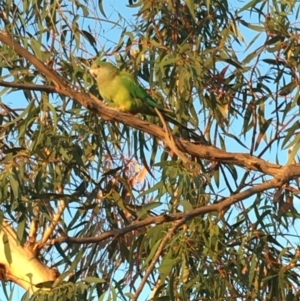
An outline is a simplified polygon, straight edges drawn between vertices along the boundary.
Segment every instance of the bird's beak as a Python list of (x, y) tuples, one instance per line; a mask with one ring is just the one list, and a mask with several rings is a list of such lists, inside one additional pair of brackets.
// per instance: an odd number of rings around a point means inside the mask
[(96, 69), (92, 68), (90, 68), (90, 72), (92, 76), (96, 76), (97, 74)]

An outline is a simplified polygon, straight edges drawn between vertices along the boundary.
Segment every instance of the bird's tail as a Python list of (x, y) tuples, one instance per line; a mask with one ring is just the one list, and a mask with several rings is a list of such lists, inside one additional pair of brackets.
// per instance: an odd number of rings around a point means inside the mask
[(211, 144), (207, 141), (202, 133), (198, 134), (192, 129), (191, 129), (179, 122), (171, 116), (169, 114), (165, 114), (164, 112), (164, 116), (168, 122), (170, 122), (175, 125), (180, 129), (180, 133), (183, 138), (188, 140), (193, 139), (196, 143), (207, 144), (205, 145), (209, 145)]

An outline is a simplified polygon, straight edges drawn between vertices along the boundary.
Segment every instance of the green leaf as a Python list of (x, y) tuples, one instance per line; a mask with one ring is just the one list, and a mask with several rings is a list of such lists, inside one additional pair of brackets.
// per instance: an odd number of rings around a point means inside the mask
[(12, 255), (10, 246), (8, 238), (6, 233), (3, 233), (2, 242), (3, 242), (4, 250), (5, 257), (8, 263), (11, 264), (12, 264)]
[[(151, 250), (145, 261), (145, 264), (143, 265), (146, 265), (151, 261), (161, 242), (161, 238), (160, 240), (156, 241), (154, 245), (152, 245)], [(158, 231), (158, 229), (155, 230)], [(160, 227), (155, 227), (158, 228)]]
[(19, 183), (17, 179), (17, 174), (16, 176), (15, 171), (13, 171), (10, 175), (9, 180), (10, 178), (10, 185), (13, 193), (14, 199), (18, 199), (20, 196), (20, 190)]
[(98, 3), (98, 4), (100, 11), (105, 18), (107, 18), (107, 17), (104, 11), (103, 6), (103, 0), (99, 0)]
[(142, 206), (142, 210), (140, 210), (138, 211), (138, 215), (137, 215), (139, 219), (141, 217), (149, 211), (161, 206), (163, 204), (159, 202), (152, 202), (154, 203), (149, 203)]
[(185, 200), (180, 200), (180, 203), (183, 207), (185, 212), (188, 211), (193, 210), (193, 207), (189, 201)]
[(18, 221), (17, 232), (17, 237), (19, 242), (23, 244), (25, 241), (25, 234), (26, 220), (24, 214), (22, 214)]
[(164, 278), (170, 273), (173, 267), (176, 263), (177, 261), (176, 259), (166, 258), (162, 260), (162, 262), (158, 269), (161, 277)]
[(106, 280), (96, 277), (86, 277), (84, 280), (89, 283), (106, 283)]
[(196, 16), (195, 18), (195, 13), (194, 8), (195, 10), (194, 0), (185, 0), (185, 1), (187, 5), (191, 15), (194, 20), (195, 20)]
[(88, 40), (90, 44), (94, 47), (98, 44), (97, 43), (94, 37), (90, 32), (83, 30), (81, 30), (86, 39)]
[(256, 7), (257, 4), (261, 2), (263, 2), (263, 0), (251, 0), (253, 1), (248, 1), (246, 5), (245, 5), (241, 8), (238, 10), (238, 14), (242, 13), (244, 11), (249, 9), (249, 8), (253, 9), (252, 8)]

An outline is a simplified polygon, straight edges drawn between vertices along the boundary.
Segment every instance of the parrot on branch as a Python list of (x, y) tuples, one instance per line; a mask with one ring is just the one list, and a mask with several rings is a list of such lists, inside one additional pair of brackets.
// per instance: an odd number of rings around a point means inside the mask
[(208, 143), (203, 136), (199, 136), (191, 129), (177, 121), (171, 110), (168, 110), (154, 100), (146, 91), (143, 87), (139, 85), (132, 75), (126, 71), (122, 71), (109, 62), (101, 61), (98, 58), (92, 65), (90, 71), (91, 74), (97, 77), (97, 82), (100, 93), (103, 99), (109, 103), (113, 103), (115, 107), (122, 111), (134, 114), (140, 113), (147, 115), (157, 116), (156, 109), (158, 110), (165, 119), (182, 129), (188, 131), (192, 138), (198, 142), (204, 142)]

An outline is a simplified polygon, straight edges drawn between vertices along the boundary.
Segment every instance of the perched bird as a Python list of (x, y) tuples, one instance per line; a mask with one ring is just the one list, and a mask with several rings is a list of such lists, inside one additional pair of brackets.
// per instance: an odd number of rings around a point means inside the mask
[(180, 128), (188, 131), (191, 135), (193, 139), (203, 142), (197, 139), (199, 137), (193, 130), (188, 128), (176, 120), (171, 111), (166, 109), (158, 103), (147, 93), (145, 89), (140, 86), (131, 74), (125, 71), (122, 71), (109, 62), (101, 61), (98, 58), (92, 65), (90, 71), (91, 74), (97, 77), (97, 80), (99, 91), (103, 99), (109, 103), (113, 103), (114, 106), (122, 111), (134, 114), (140, 113), (147, 115), (157, 116), (155, 108), (161, 113), (164, 119), (172, 123)]

